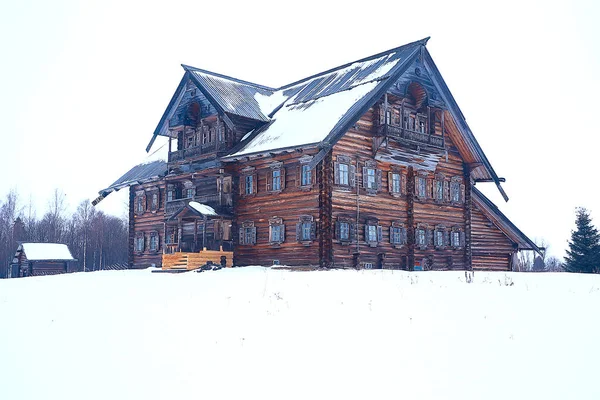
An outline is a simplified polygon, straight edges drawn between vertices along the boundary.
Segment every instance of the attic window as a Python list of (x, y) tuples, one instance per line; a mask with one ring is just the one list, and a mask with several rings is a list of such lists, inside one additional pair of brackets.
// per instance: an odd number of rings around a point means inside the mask
[(192, 89), (190, 92), (190, 96), (193, 97), (197, 96), (196, 95), (196, 89)]

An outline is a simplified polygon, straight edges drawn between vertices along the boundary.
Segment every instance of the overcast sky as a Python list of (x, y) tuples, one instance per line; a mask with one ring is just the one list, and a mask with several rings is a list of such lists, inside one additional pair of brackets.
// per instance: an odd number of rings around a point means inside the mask
[[(448, 1), (334, 2), (194, 1), (131, 2), (123, 1), (18, 1), (0, 3), (0, 118), (2, 125), (0, 148), (0, 198), (14, 187), (20, 192), (22, 204), (34, 197), (39, 216), (44, 212), (54, 187), (64, 190), (71, 210), (83, 199), (92, 198), (144, 157), (144, 150), (183, 73), (182, 63), (266, 85), (277, 87), (315, 73), (431, 35), (428, 48), (478, 140), (498, 174), (508, 180), (504, 186), (511, 200), (505, 204), (492, 183), (478, 185), (529, 237), (549, 241), (551, 254), (562, 256), (574, 222), (574, 207), (587, 206), (600, 226), (600, 195), (596, 174), (598, 170), (600, 66), (600, 1), (524, 1), (482, 2)], [(111, 195), (101, 205), (104, 210), (122, 215), (123, 190), (121, 196)]]

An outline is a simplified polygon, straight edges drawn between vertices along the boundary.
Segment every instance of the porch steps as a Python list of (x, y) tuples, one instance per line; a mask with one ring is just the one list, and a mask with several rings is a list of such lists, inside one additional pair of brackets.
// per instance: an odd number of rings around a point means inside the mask
[(197, 253), (181, 252), (170, 254), (163, 254), (162, 259), (162, 269), (165, 270), (173, 269), (182, 270), (182, 269), (189, 270), (197, 269), (206, 264), (210, 261), (214, 264), (219, 264), (222, 256), (226, 256), (226, 267), (233, 267), (233, 252), (222, 251), (222, 246), (219, 251), (207, 250), (205, 249)]

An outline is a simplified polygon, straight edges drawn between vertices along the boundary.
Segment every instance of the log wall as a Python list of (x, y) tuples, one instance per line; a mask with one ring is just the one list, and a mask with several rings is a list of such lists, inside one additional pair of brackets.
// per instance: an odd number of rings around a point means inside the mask
[(515, 251), (512, 241), (495, 225), (490, 221), (478, 207), (474, 205), (472, 211), (472, 247), (473, 269), (484, 270), (511, 270), (511, 257)]
[[(165, 182), (163, 180), (130, 187), (130, 219), (129, 242), (129, 251), (132, 268), (145, 268), (152, 265), (160, 267), (162, 262), (162, 258), (164, 235), (164, 209), (166, 196), (165, 191)], [(135, 203), (136, 193), (140, 191), (146, 191), (146, 205), (144, 213), (135, 213)], [(150, 192), (147, 190), (159, 187), (159, 206), (157, 210), (153, 212), (150, 208), (151, 200)], [(152, 252), (149, 250), (150, 242), (150, 232), (157, 231), (159, 238), (157, 252)], [(143, 234), (145, 239), (144, 251), (140, 252), (136, 251), (135, 244), (135, 239), (138, 234)]]
[[(301, 153), (297, 152), (238, 163), (230, 167), (230, 171), (234, 177), (234, 212), (235, 218), (233, 223), (234, 251), (234, 264), (239, 266), (248, 265), (271, 265), (275, 259), (281, 264), (295, 266), (309, 265), (318, 266), (320, 261), (319, 229), (315, 239), (309, 243), (301, 243), (296, 240), (296, 225), (302, 215), (312, 216), (315, 224), (320, 224), (320, 192), (316, 181), (317, 177), (316, 170), (312, 170), (312, 184), (308, 187), (300, 187), (300, 157), (314, 155), (316, 151)], [(279, 192), (267, 191), (267, 180), (271, 170), (270, 165), (274, 162), (281, 162), (285, 172), (285, 187)], [(280, 217), (285, 227), (285, 241), (280, 244), (269, 244), (269, 218)], [(247, 221), (253, 222), (256, 229), (256, 245), (239, 244), (239, 228)], [(258, 192), (251, 195), (241, 194), (239, 187), (246, 174), (256, 175)], [(250, 172), (248, 168), (255, 168)]]

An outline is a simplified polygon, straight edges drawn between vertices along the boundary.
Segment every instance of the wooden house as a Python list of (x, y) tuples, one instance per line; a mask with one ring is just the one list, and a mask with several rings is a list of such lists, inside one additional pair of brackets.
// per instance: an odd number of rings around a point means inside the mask
[(491, 182), (508, 201), (499, 178), (474, 136), (426, 47), (427, 38), (313, 75), (280, 88), (272, 88), (184, 65), (184, 74), (146, 148), (150, 152), (162, 147), (166, 157), (137, 165), (109, 187), (101, 191), (96, 203), (113, 191), (130, 188), (130, 264), (135, 267), (163, 264), (164, 254), (221, 251), (237, 265), (271, 265), (421, 269), (477, 269), (510, 270), (516, 251), (541, 250), (506, 218), (474, 185)]
[(77, 260), (73, 258), (69, 249), (66, 244), (50, 243), (20, 243), (9, 268), (8, 278), (49, 275), (65, 273), (69, 272), (69, 267), (70, 263)]

